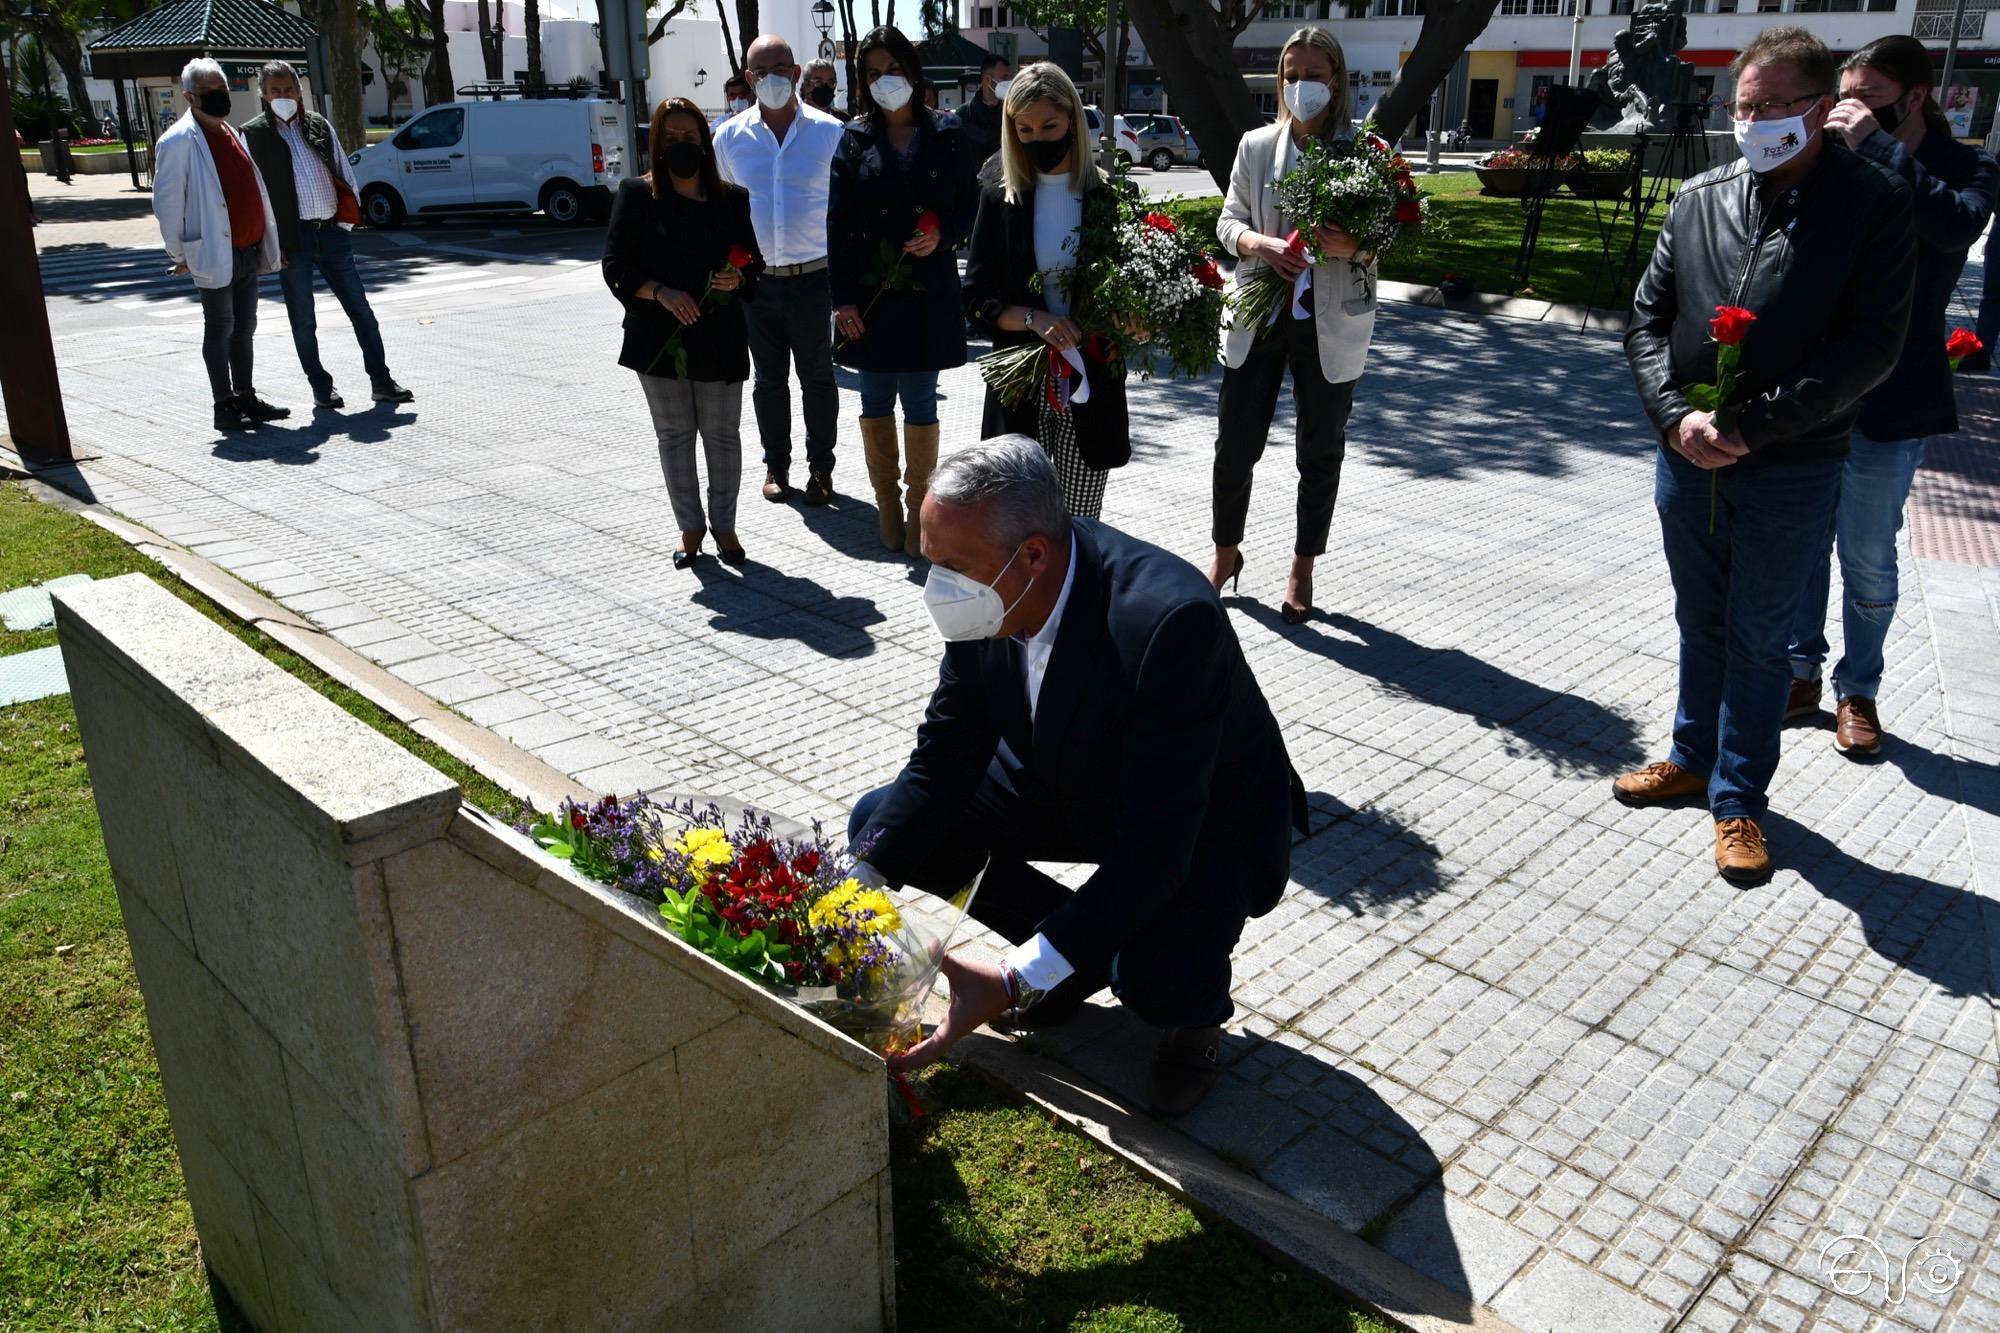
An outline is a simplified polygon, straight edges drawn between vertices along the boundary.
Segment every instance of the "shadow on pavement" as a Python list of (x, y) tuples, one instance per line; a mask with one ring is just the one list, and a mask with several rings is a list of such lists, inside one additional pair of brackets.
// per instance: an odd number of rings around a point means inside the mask
[(1580, 695), (1553, 690), (1518, 677), (1457, 648), (1431, 648), (1350, 615), (1336, 613), (1315, 618), (1300, 626), (1284, 625), (1277, 609), (1248, 598), (1231, 596), (1223, 601), (1309, 652), (1374, 679), (1387, 694), (1459, 713), (1485, 729), (1503, 731), (1508, 754), (1532, 753), (1561, 771), (1606, 776), (1636, 768), (1644, 759), (1637, 724), (1621, 714)]
[[(127, 221), (153, 216), (153, 204), (151, 191), (133, 189), (128, 185), (115, 197), (91, 196), (66, 197), (55, 194), (38, 194), (32, 201), (35, 214), (44, 225), (60, 224)], [(74, 246), (54, 246), (43, 253), (67, 253), (84, 247)]]
[(844, 659), (872, 656), (876, 643), (866, 628), (886, 620), (874, 601), (856, 596), (841, 597), (809, 578), (787, 574), (753, 559), (746, 562), (739, 574), (725, 571), (714, 559), (698, 561), (693, 570), (701, 586), (689, 600), (713, 612), (708, 627), (720, 632), (771, 641), (794, 640), (825, 656)]
[[(1961, 802), (1990, 815), (2000, 815), (2000, 766), (1967, 760), (1936, 752), (1890, 733), (1884, 740), (1880, 762), (1895, 766), (1911, 784), (1926, 793), (1957, 803)], [(1825, 729), (1832, 730), (1831, 714)]]
[(1443, 867), (1440, 848), (1386, 811), (1372, 806), (1356, 809), (1326, 792), (1308, 792), (1310, 834), (1295, 838), (1292, 852), (1291, 881), (1323, 899), (1359, 916), (1373, 909), (1423, 900), (1451, 885), (1453, 878)]
[(319, 462), (321, 446), (340, 438), (358, 444), (387, 442), (393, 427), (415, 423), (416, 413), (384, 404), (355, 413), (319, 412), (297, 426), (284, 422), (269, 423), (249, 432), (224, 435), (212, 448), (213, 457), (232, 462), (269, 462), (285, 465), (305, 465)]
[(1936, 883), (1913, 874), (1884, 872), (1867, 864), (1818, 833), (1775, 811), (1766, 813), (1764, 827), (1778, 864), (1795, 870), (1809, 887), (1853, 913), (1870, 947), (1885, 960), (1932, 983), (1952, 996), (1994, 998), (1996, 989), (1989, 965), (1982, 897), (1975, 892)]

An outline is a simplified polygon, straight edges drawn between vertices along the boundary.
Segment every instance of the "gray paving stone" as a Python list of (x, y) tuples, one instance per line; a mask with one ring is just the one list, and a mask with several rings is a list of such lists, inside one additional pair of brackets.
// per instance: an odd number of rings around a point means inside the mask
[(1383, 1249), (1446, 1286), (1482, 1304), (1487, 1303), (1539, 1248), (1530, 1237), (1435, 1185), (1399, 1210), (1380, 1242)]
[(1595, 1333), (1650, 1333), (1670, 1326), (1670, 1313), (1584, 1265), (1560, 1255), (1545, 1255), (1532, 1269), (1513, 1278), (1491, 1303), (1500, 1314), (1524, 1329), (1588, 1328)]

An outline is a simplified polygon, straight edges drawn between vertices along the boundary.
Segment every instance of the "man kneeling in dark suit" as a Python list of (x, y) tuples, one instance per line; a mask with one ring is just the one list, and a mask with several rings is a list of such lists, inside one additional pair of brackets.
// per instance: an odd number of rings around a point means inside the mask
[[(1232, 1014), (1230, 954), (1246, 919), (1270, 911), (1288, 883), (1292, 828), (1304, 826), (1304, 798), (1276, 725), (1215, 593), (1194, 566), (1097, 522), (1069, 518), (1050, 459), (1031, 439), (1006, 435), (954, 454), (937, 467), (922, 511), (923, 552), (933, 563), (924, 598), (948, 647), (914, 753), (896, 781), (859, 802), (849, 829), (866, 875), (944, 895), (956, 893), (992, 858), (970, 914), (1016, 945), (1000, 966), (946, 959), (950, 1015), (934, 1035), (891, 1063), (913, 1069), (937, 1059), (964, 1034), (1005, 1014), (1019, 1027), (1059, 1022), (1105, 985), (1140, 1018), (1166, 1030), (1149, 1072), (1148, 1101), (1158, 1115), (1189, 1111), (1216, 1081), (1221, 1024)], [(1094, 863), (1095, 873), (1073, 893), (1028, 862)]]

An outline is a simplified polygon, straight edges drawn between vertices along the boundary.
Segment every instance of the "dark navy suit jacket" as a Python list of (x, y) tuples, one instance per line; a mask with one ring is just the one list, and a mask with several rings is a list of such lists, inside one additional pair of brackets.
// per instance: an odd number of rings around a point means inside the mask
[(1096, 522), (1078, 519), (1074, 579), (1031, 723), (1018, 645), (1010, 638), (950, 643), (911, 759), (856, 842), (890, 882), (905, 883), (932, 856), (993, 768), (1032, 809), (1052, 822), (1052, 841), (1094, 852), (1097, 873), (1041, 926), (1050, 943), (1079, 971), (1101, 967), (1173, 896), (1185, 891), (1222, 910), (1260, 916), (1275, 906), (1289, 878), (1291, 830), (1304, 827), (1304, 793), (1289, 762), (1280, 732), (1217, 596), (1195, 568), (1172, 554)]

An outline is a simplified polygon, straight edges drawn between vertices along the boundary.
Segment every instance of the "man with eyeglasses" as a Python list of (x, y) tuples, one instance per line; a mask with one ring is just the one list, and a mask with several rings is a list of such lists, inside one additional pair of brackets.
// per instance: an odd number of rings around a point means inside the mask
[[(1660, 438), (1654, 487), (1679, 629), (1679, 687), (1669, 756), (1614, 781), (1614, 797), (1633, 807), (1677, 803), (1704, 796), (1715, 825), (1715, 864), (1731, 883), (1760, 884), (1772, 868), (1762, 829), (1790, 686), (1789, 641), (1793, 618), (1830, 526), (1852, 430), (1864, 395), (1888, 376), (1901, 350), (1910, 314), (1916, 242), (1910, 188), (1827, 134), (1837, 71), (1827, 47), (1803, 29), (1784, 25), (1761, 32), (1735, 60), (1734, 130), (1743, 159), (1689, 180), (1672, 202), (1636, 296), (1625, 348), (1640, 396)], [(1716, 383), (1718, 346), (1711, 331), (1741, 340), (1735, 377), (1713, 411), (1698, 409), (1699, 387)], [(1748, 310), (1754, 322), (1717, 318), (1723, 306)]]
[(792, 458), (790, 372), (795, 364), (801, 384), (808, 468), (803, 500), (813, 506), (831, 501), (838, 395), (833, 369), (827, 225), (832, 159), (845, 127), (838, 119), (800, 100), (797, 90), (802, 73), (785, 38), (766, 33), (750, 44), (745, 68), (758, 105), (726, 122), (714, 134), (714, 148), (721, 177), (748, 190), (753, 228), (766, 263), (757, 300), (746, 307), (754, 378), (752, 400), (767, 469), (761, 494), (770, 502), (790, 499), (789, 471)]

